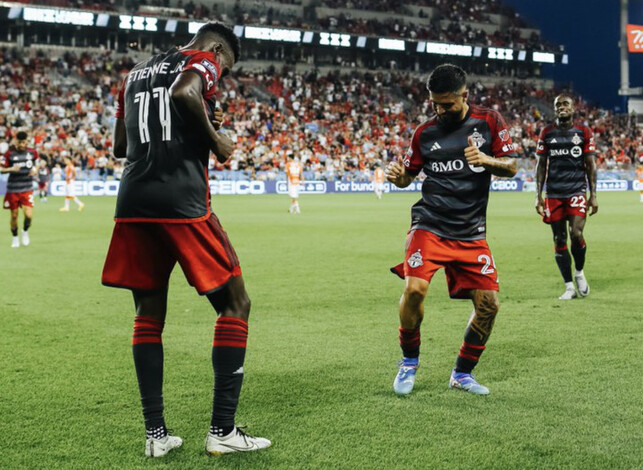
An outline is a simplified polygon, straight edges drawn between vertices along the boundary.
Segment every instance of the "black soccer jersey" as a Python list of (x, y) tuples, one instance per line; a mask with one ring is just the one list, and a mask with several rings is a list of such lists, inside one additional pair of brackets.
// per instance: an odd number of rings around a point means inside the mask
[(206, 102), (213, 99), (220, 74), (220, 67), (213, 53), (194, 50), (180, 51), (174, 48), (135, 66), (125, 79), (119, 98), (116, 117), (124, 119), (127, 136), (127, 159), (120, 186), (116, 208), (116, 220), (126, 222), (194, 222), (206, 218), (210, 213), (209, 190), (207, 171), (209, 148), (207, 140), (185, 121), (181, 117), (170, 97), (169, 89), (181, 71), (191, 71), (199, 74), (203, 82), (203, 98)]
[(486, 235), (486, 212), (491, 174), (482, 167), (475, 167), (468, 164), (464, 155), (464, 150), (468, 145), (468, 137), (472, 137), (474, 143), (483, 153), (495, 157), (516, 156), (511, 138), (506, 125), (500, 114), (493, 110), (471, 105), (463, 121), (455, 128), (442, 126), (436, 117), (422, 124), (415, 130), (409, 150), (403, 160), (407, 172), (416, 176), (422, 169), (426, 176), (422, 188), (422, 198), (412, 208), (411, 229), (423, 229), (449, 239), (464, 240), (484, 239)]
[(561, 129), (553, 125), (544, 128), (540, 135), (536, 154), (547, 157), (547, 164), (545, 186), (547, 197), (556, 198), (567, 198), (580, 194), (585, 194), (587, 189), (587, 182), (585, 160), (585, 155), (593, 155), (595, 151), (595, 145), (592, 131), (587, 126), (576, 126), (566, 129)]
[(16, 150), (9, 150), (4, 156), (0, 156), (0, 166), (8, 168), (16, 166), (20, 167), (17, 172), (9, 173), (7, 184), (7, 193), (17, 193), (33, 191), (33, 179), (30, 173), (32, 169), (35, 165), (38, 158), (37, 152), (32, 149), (26, 149), (23, 153)]

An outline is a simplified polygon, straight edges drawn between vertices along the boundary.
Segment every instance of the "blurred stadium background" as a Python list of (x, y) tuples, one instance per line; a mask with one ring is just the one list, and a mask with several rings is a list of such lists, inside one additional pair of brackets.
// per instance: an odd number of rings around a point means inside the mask
[[(138, 439), (142, 429), (130, 353), (132, 305), (128, 295), (99, 287), (100, 270), (109, 239), (113, 208), (123, 164), (111, 155), (115, 102), (122, 79), (136, 62), (171, 46), (186, 43), (202, 23), (213, 18), (234, 26), (242, 44), (242, 57), (232, 76), (220, 83), (219, 100), (238, 147), (226, 165), (210, 164), (211, 187), (214, 205), (240, 255), (254, 307), (247, 373), (240, 414), (256, 433), (274, 439), (275, 447), (263, 454), (210, 461), (198, 454), (210, 405), (208, 347), (212, 318), (202, 301), (175, 274), (168, 323), (167, 405), (171, 421), (187, 439), (186, 448), (162, 465), (177, 468), (529, 468), (643, 468), (639, 395), (634, 364), (640, 339), (640, 235), (643, 228), (634, 169), (643, 156), (643, 96), (638, 42), (626, 36), (626, 24), (643, 24), (642, 1), (559, 1), (561, 11), (590, 11), (611, 26), (608, 45), (595, 25), (594, 45), (566, 41), (577, 33), (574, 16), (556, 15), (557, 2), (481, 0), (326, 0), (243, 1), (121, 0), (86, 2), (79, 0), (35, 0), (31, 2), (0, 2), (0, 151), (6, 151), (18, 131), (25, 130), (52, 170), (49, 204), (36, 204), (31, 247), (11, 251), (8, 228), (0, 230), (0, 311), (5, 322), (0, 343), (0, 415), (4, 424), (0, 468), (147, 468)], [(493, 194), (489, 210), (490, 240), (501, 271), (503, 309), (483, 369), (493, 393), (486, 402), (446, 391), (446, 379), (470, 306), (448, 300), (441, 281), (430, 292), (431, 333), (427, 335), (427, 368), (413, 400), (397, 400), (390, 390), (398, 354), (396, 305), (402, 286), (386, 269), (400, 260), (409, 207), (418, 194), (386, 194), (381, 202), (370, 194), (318, 195), (322, 193), (369, 193), (372, 170), (406, 152), (414, 128), (430, 114), (424, 80), (433, 67), (445, 62), (457, 63), (469, 73), (473, 102), (498, 109), (509, 123), (521, 158), (516, 179), (492, 181), (492, 190), (517, 194)], [(588, 223), (590, 298), (563, 308), (554, 300), (560, 292), (548, 228), (540, 224), (533, 209), (535, 149), (538, 132), (553, 119), (552, 100), (562, 90), (577, 96), (579, 120), (593, 129), (597, 142), (600, 213)], [(305, 164), (301, 217), (288, 216), (284, 165), (291, 152)], [(58, 214), (64, 193), (63, 158), (72, 157), (78, 169), (77, 192), (88, 203), (84, 213)], [(612, 67), (593, 67), (594, 46)], [(597, 94), (583, 85), (594, 80), (605, 84)], [(6, 189), (6, 175), (1, 175), (0, 194)]]

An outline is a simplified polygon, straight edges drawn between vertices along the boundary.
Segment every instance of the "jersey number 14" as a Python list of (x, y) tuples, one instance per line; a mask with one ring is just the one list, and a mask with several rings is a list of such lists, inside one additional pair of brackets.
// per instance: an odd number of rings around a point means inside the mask
[[(163, 87), (154, 87), (152, 93), (153, 98), (158, 100), (159, 121), (162, 129), (162, 141), (171, 141), (171, 119), (169, 91)], [(134, 95), (134, 103), (138, 103), (138, 124), (140, 140), (144, 144), (150, 142), (149, 123), (150, 99), (150, 93), (146, 91), (137, 93)]]

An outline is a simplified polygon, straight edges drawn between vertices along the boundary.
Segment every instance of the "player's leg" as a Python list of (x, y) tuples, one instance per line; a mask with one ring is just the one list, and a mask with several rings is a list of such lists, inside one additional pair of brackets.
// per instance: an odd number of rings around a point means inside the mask
[(215, 455), (233, 452), (258, 450), (272, 445), (269, 440), (247, 435), (241, 430), (235, 427), (235, 417), (243, 380), (243, 369), (245, 358), (249, 316), (251, 303), (245, 288), (243, 277), (239, 275), (232, 278), (220, 289), (206, 296), (218, 314), (215, 329), (212, 350), (212, 362), (214, 374), (214, 389), (210, 431), (206, 439), (206, 452)]
[(570, 229), (571, 251), (574, 261), (575, 269), (574, 278), (578, 291), (581, 296), (588, 296), (590, 289), (584, 274), (583, 270), (585, 262), (587, 246), (583, 234), (586, 218), (582, 216), (575, 215), (570, 217)]
[(75, 203), (78, 207), (78, 211), (82, 211), (84, 208), (85, 204), (76, 196), (74, 196), (73, 199)]
[(485, 395), (489, 393), (488, 388), (481, 385), (473, 378), (472, 372), (478, 362), (492, 331), (496, 316), (499, 310), (498, 292), (494, 290), (471, 290), (471, 296), (474, 308), (465, 332), (463, 343), (460, 349), (450, 381), (450, 388), (456, 388), (476, 394)]
[(162, 337), (167, 308), (167, 288), (151, 291), (137, 290), (132, 290), (136, 311), (132, 347), (135, 367), (138, 381), (146, 430), (146, 456), (151, 457), (159, 457), (182, 444), (182, 440), (178, 437), (169, 435), (164, 421), (163, 386), (163, 373), (164, 357)]
[(12, 235), (12, 243), (11, 248), (15, 248), (20, 246), (20, 243), (18, 235), (18, 221), (19, 207), (14, 207), (16, 208), (11, 208), (10, 213), (10, 228)]
[(565, 292), (558, 298), (561, 300), (569, 300), (574, 298), (577, 296), (572, 279), (571, 262), (571, 257), (567, 245), (567, 219), (563, 219), (551, 223), (553, 238), (555, 246), (555, 259), (560, 272), (565, 284)]
[(407, 395), (413, 390), (416, 372), (419, 366), (419, 359), (421, 339), (420, 327), (424, 317), (424, 302), (429, 286), (429, 281), (417, 277), (407, 276), (405, 280), (405, 289), (400, 299), (399, 314), (400, 323), (399, 332), (399, 340), (403, 356), (393, 385), (395, 393), (399, 395)]
[[(29, 236), (28, 231), (32, 223), (33, 215), (33, 207), (26, 205), (22, 206), (24, 216), (22, 236), (22, 245), (27, 246), (30, 244), (30, 240)], [(33, 194), (29, 197), (33, 198)]]

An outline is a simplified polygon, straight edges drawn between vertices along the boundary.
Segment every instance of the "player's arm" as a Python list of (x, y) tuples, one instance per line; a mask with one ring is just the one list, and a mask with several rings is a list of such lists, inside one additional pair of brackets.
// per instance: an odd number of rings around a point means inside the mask
[(537, 194), (535, 206), (537, 213), (542, 216), (544, 215), (544, 201), (542, 195), (544, 187), (544, 183), (546, 178), (547, 161), (548, 157), (545, 153), (538, 155), (538, 157), (535, 171), (536, 175), (536, 190)]
[(170, 95), (173, 102), (184, 119), (198, 130), (200, 134), (207, 136), (210, 149), (215, 155), (219, 163), (224, 163), (231, 155), (233, 148), (233, 143), (231, 139), (222, 133), (217, 132), (205, 113), (203, 102), (203, 85), (201, 77), (194, 72), (186, 71), (180, 74), (170, 88)]
[(595, 160), (595, 153), (588, 153), (584, 155), (585, 163), (585, 167), (587, 178), (589, 185), (589, 193), (590, 193), (588, 202), (589, 212), (589, 216), (596, 214), (598, 210), (598, 206), (596, 194), (597, 178), (597, 170)]
[(406, 171), (406, 169), (401, 161), (397, 160), (390, 163), (386, 168), (385, 173), (387, 180), (396, 186), (400, 188), (404, 188), (410, 185), (410, 183), (414, 180), (416, 176)]
[(10, 162), (9, 153), (8, 151), (5, 155), (0, 155), (0, 174), (13, 173), (14, 173), (20, 170), (20, 168), (18, 165), (14, 165), (10, 167), (8, 166)]
[(503, 177), (513, 177), (517, 171), (517, 163), (515, 158), (511, 157), (494, 157), (487, 155), (479, 150), (479, 148), (475, 145), (471, 136), (468, 139), (468, 145), (465, 149), (464, 153), (468, 164), (475, 166), (482, 166), (493, 175)]
[(125, 124), (123, 119), (117, 118), (115, 123), (113, 137), (113, 154), (116, 158), (121, 159), (126, 158), (127, 154), (127, 137)]

